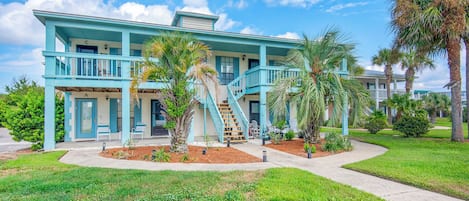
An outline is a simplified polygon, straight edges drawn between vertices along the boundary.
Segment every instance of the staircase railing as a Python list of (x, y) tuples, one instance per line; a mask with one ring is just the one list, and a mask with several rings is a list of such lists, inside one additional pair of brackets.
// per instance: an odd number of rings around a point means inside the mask
[[(241, 124), (241, 128), (243, 132), (245, 139), (248, 139), (248, 133), (249, 123), (247, 118), (237, 100), (238, 100), (233, 93), (230, 86), (228, 86), (227, 89), (228, 95), (227, 93), (228, 99), (228, 103), (233, 111), (235, 115), (236, 119), (238, 119), (239, 120)], [(240, 97), (244, 95), (244, 92), (239, 92), (240, 95), (241, 93)]]
[(224, 123), (223, 119), (219, 110), (215, 99), (212, 95), (210, 91), (211, 90), (206, 89), (201, 83), (198, 83), (197, 86), (196, 97), (199, 102), (206, 105), (211, 117), (215, 127), (216, 133), (217, 133), (219, 142), (223, 142), (224, 132), (225, 128), (224, 127)]

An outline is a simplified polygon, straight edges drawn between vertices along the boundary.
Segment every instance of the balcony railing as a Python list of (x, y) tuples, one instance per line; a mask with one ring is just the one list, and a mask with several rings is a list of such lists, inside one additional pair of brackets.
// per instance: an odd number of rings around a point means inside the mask
[[(379, 101), (382, 101), (387, 99), (387, 93), (386, 89), (370, 89), (369, 88), (370, 96), (374, 99), (378, 98)], [(395, 90), (391, 89), (391, 97), (393, 94), (397, 94), (402, 95), (406, 93), (405, 90)], [(378, 93), (378, 96), (376, 96), (376, 93)]]
[[(46, 58), (51, 57), (55, 58), (55, 70), (54, 76), (58, 78), (71, 78), (94, 79), (129, 79), (133, 73), (139, 73), (134, 70), (138, 64), (142, 59), (141, 57), (128, 57), (116, 55), (106, 55), (65, 52), (45, 52), (43, 53)], [(50, 68), (52, 66), (46, 66), (46, 68)]]

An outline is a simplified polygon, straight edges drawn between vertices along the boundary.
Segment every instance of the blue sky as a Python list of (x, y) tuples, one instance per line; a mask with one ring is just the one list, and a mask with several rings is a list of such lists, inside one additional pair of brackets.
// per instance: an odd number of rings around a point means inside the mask
[[(182, 10), (220, 15), (220, 19), (216, 26), (216, 30), (284, 37), (301, 37), (303, 33), (312, 37), (317, 36), (327, 28), (333, 26), (338, 28), (353, 42), (357, 45), (356, 53), (360, 64), (368, 69), (382, 70), (382, 67), (371, 65), (371, 57), (381, 48), (390, 47), (393, 35), (389, 27), (391, 0), (360, 0), (356, 1), (348, 0), (230, 0), (226, 1), (214, 0), (138, 0), (130, 2), (125, 0), (30, 0), (24, 1), (2, 0), (0, 4), (0, 63), (0, 93), (4, 92), (4, 85), (11, 83), (12, 78), (25, 75), (42, 84), (43, 80), (41, 76), (44, 70), (41, 52), (44, 46), (44, 29), (42, 25), (32, 14), (32, 9), (46, 10), (142, 21), (165, 24), (169, 24), (176, 10)], [(449, 79), (447, 66), (442, 58), (436, 58), (437, 69), (419, 74), (415, 84), (415, 89), (431, 89), (442, 92), (442, 87)], [(394, 71), (401, 73), (400, 67), (396, 66)]]

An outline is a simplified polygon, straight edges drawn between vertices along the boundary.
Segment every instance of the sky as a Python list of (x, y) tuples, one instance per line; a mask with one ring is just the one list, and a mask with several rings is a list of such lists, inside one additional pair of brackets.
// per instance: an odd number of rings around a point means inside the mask
[[(301, 38), (303, 34), (314, 38), (318, 36), (330, 27), (338, 28), (352, 42), (356, 45), (355, 54), (358, 58), (359, 64), (368, 69), (383, 71), (383, 66), (371, 65), (371, 59), (380, 49), (391, 47), (393, 34), (390, 28), (390, 18), (391, 0), (241, 0), (136, 0), (132, 1), (122, 0), (25, 0), (20, 1), (10, 0), (0, 0), (0, 93), (5, 93), (4, 86), (12, 83), (12, 79), (25, 75), (43, 85), (44, 61), (42, 54), (44, 47), (45, 36), (44, 27), (32, 14), (33, 9), (71, 13), (114, 18), (163, 24), (170, 24), (175, 12), (181, 10), (216, 15), (220, 17), (215, 26), (215, 30), (222, 31), (273, 36), (288, 38)], [(436, 70), (419, 73), (414, 85), (414, 89), (428, 89), (436, 91), (445, 91), (443, 87), (449, 80), (449, 71), (444, 56), (435, 57)], [(403, 73), (399, 66), (394, 66), (395, 73)], [(461, 72), (465, 72), (464, 64)], [(466, 55), (462, 50), (461, 55)], [(466, 58), (461, 58), (463, 63)]]

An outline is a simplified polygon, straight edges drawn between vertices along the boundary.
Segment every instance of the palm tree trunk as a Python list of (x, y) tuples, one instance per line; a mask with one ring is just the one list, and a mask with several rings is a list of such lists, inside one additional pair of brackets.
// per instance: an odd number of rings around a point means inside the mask
[(411, 94), (410, 93), (413, 87), (413, 82), (415, 74), (415, 70), (411, 67), (408, 67), (405, 73), (405, 80), (406, 78), (405, 89), (407, 94)]
[(464, 138), (462, 130), (462, 114), (461, 91), (461, 84), (460, 61), (460, 42), (457, 38), (452, 40), (451, 38), (447, 40), (448, 63), (450, 70), (450, 77), (451, 97), (451, 106), (452, 112), (451, 110), (452, 120), (452, 133), (451, 140), (454, 141), (463, 142)]
[[(468, 119), (469, 119), (469, 101), (468, 102), (467, 100), (469, 100), (469, 93), (468, 94), (469, 88), (469, 82), (467, 81), (469, 78), (469, 35), (467, 35), (463, 37), (464, 42), (466, 50), (466, 100), (467, 115)], [(467, 121), (467, 125), (469, 129), (469, 120)], [(468, 133), (468, 140), (469, 138), (469, 131)]]
[(437, 111), (435, 110), (433, 110), (430, 115), (430, 119), (432, 124), (435, 124), (437, 115)]
[[(386, 89), (387, 99), (390, 99), (391, 97), (391, 89), (390, 87), (392, 79), (392, 66), (390, 65), (389, 65), (385, 66), (386, 86)], [(392, 124), (392, 118), (391, 107), (388, 106), (387, 109), (387, 114), (388, 124)], [(375, 86), (376, 88), (377, 91), (379, 87), (379, 86)]]
[(310, 125), (310, 126), (307, 127), (304, 138), (305, 143), (314, 144), (320, 143), (320, 125), (322, 125), (321, 122), (316, 122), (313, 120)]

